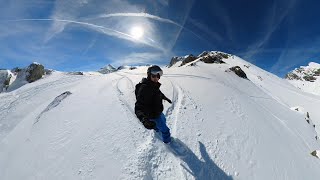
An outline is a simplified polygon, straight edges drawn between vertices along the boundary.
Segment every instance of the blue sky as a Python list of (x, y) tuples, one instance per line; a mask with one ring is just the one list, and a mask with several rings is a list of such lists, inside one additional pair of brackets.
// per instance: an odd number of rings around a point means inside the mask
[(221, 51), (237, 55), (256, 65), (281, 77), (286, 73), (298, 66), (305, 65), (311, 61), (320, 63), (320, 23), (318, 23), (320, 16), (320, 1), (312, 0), (277, 0), (272, 1), (252, 0), (143, 0), (128, 1), (123, 0), (7, 0), (1, 0), (0, 13), (0, 68), (24, 67), (35, 61), (43, 64), (48, 68), (64, 71), (83, 71), (96, 70), (108, 64), (115, 66), (126, 65), (157, 64), (164, 65), (168, 64), (172, 56), (183, 56), (189, 54), (197, 55), (206, 50), (212, 50)]

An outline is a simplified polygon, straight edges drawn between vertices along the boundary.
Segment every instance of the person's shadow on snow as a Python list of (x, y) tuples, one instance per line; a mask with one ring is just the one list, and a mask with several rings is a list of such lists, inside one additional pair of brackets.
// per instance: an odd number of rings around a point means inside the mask
[(200, 150), (201, 155), (203, 159), (203, 161), (201, 161), (180, 139), (179, 143), (183, 143), (182, 144), (187, 150), (186, 154), (182, 157), (179, 158), (186, 163), (188, 167), (185, 167), (182, 163), (183, 168), (195, 177), (196, 180), (219, 179), (220, 180), (233, 180), (232, 176), (228, 176), (223, 170), (218, 167), (210, 157), (207, 152), (206, 148), (203, 143), (199, 142)]

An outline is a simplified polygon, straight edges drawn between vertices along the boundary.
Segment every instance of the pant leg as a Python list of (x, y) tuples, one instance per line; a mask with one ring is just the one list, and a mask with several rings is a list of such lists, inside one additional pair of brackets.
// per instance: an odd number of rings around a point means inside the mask
[(158, 130), (162, 133), (162, 136), (163, 142), (167, 143), (171, 141), (171, 137), (170, 130), (167, 126), (166, 123), (166, 119), (163, 113), (161, 113), (160, 117), (156, 119), (153, 119), (154, 122), (156, 122), (156, 126)]

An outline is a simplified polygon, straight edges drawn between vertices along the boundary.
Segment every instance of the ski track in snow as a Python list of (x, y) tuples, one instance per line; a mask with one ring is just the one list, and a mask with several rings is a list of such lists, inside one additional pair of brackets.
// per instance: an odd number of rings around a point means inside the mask
[[(9, 118), (7, 117), (11, 115), (15, 113), (13, 112), (19, 111), (15, 108), (18, 107), (24, 106), (29, 109), (28, 105), (31, 100), (38, 97), (30, 96), (30, 94), (42, 94), (42, 93), (52, 89), (53, 88), (66, 86), (67, 87), (71, 87), (75, 84), (80, 82), (78, 81), (82, 78), (78, 76), (61, 76), (61, 77), (53, 81), (46, 82), (39, 85), (35, 87), (31, 86), (30, 88), (26, 84), (23, 88), (28, 88), (26, 89), (17, 89), (16, 91), (12, 92), (8, 92), (6, 96), (2, 96), (1, 98), (0, 105), (0, 113), (1, 111), (0, 118), (0, 140), (8, 134), (22, 119), (20, 118)], [(28, 116), (28, 114), (24, 114), (24, 117)], [(10, 122), (4, 121), (6, 120), (10, 120)], [(37, 83), (41, 83), (39, 82), (34, 82)], [(46, 79), (41, 79), (44, 80)], [(32, 107), (35, 108), (37, 107)]]
[[(201, 138), (203, 132), (200, 131), (200, 125), (205, 119), (203, 116), (203, 107), (199, 104), (196, 101), (192, 96), (187, 90), (180, 87), (177, 82), (174, 82), (175, 86), (179, 89), (181, 97), (181, 102), (179, 106), (180, 110), (176, 116), (177, 118), (181, 118), (179, 122), (179, 126), (178, 133), (183, 139), (187, 144), (186, 146), (188, 150), (187, 156), (181, 159), (181, 166), (183, 170), (184, 178), (182, 179), (194, 179), (198, 180), (205, 179), (217, 179), (228, 180), (232, 178), (226, 174), (227, 170), (224, 163), (216, 157), (224, 153), (219, 148), (218, 140), (214, 141), (210, 140), (206, 142), (202, 143)], [(218, 162), (218, 165), (213, 161), (209, 155), (208, 150), (215, 155), (216, 158), (215, 161)], [(223, 118), (215, 120), (217, 121), (221, 120), (223, 123)], [(219, 134), (222, 135), (223, 133), (222, 128)], [(193, 138), (190, 138), (190, 134), (194, 134)], [(198, 121), (198, 123), (194, 123), (194, 121)], [(187, 131), (189, 135), (185, 135)], [(218, 139), (220, 137), (215, 137)]]
[[(168, 124), (174, 137), (178, 137), (183, 144), (186, 143), (187, 153), (186, 157), (176, 157), (166, 149), (162, 142), (158, 140), (152, 132), (147, 138), (147, 140), (138, 147), (138, 153), (133, 154), (125, 168), (126, 170), (122, 179), (202, 179), (224, 179), (228, 180), (232, 177), (226, 174), (228, 167), (219, 159), (214, 160), (218, 162), (217, 166), (208, 154), (208, 150), (219, 155), (224, 153), (219, 149), (218, 142), (215, 145), (213, 141), (206, 142), (206, 146), (200, 141), (202, 133), (194, 121), (199, 121), (199, 124), (204, 121), (202, 109), (201, 105), (197, 104), (188, 91), (180, 87), (178, 83), (168, 76), (168, 78), (163, 78), (162, 81), (166, 89), (170, 83), (172, 92), (172, 105), (167, 108), (165, 115), (166, 115)], [(191, 140), (186, 134), (186, 131), (190, 134), (195, 134)], [(238, 175), (237, 171), (232, 167), (228, 169), (233, 169), (236, 175)], [(197, 149), (194, 153), (192, 149)], [(128, 75), (132, 73), (124, 73)]]
[[(142, 127), (145, 135), (145, 139), (142, 143), (138, 144), (137, 151), (130, 155), (129, 160), (123, 168), (123, 174), (120, 179), (173, 179), (177, 178), (177, 172), (181, 171), (180, 163), (166, 148), (162, 141), (158, 139), (155, 135), (153, 131), (146, 130)], [(116, 81), (116, 86), (118, 93), (118, 97), (124, 108), (126, 109), (127, 115), (131, 121), (142, 126), (139, 121), (136, 117), (133, 109), (135, 100), (134, 91), (135, 87), (133, 81), (129, 78), (128, 73), (116, 73), (122, 77)], [(174, 121), (172, 124), (172, 130), (176, 129), (176, 121), (177, 121), (175, 109), (180, 109), (181, 104), (181, 100), (179, 98), (179, 92), (176, 87), (175, 88), (171, 82), (172, 88), (173, 104), (167, 109), (165, 114), (168, 122)], [(184, 179), (181, 172), (181, 178)]]

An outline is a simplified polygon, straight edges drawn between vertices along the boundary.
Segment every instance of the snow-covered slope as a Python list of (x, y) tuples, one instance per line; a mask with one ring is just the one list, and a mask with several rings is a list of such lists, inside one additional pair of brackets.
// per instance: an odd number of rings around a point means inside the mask
[[(164, 68), (164, 76), (160, 79), (162, 92), (172, 99), (172, 104), (165, 103), (165, 113), (172, 135), (184, 143), (189, 149), (185, 157), (180, 158), (173, 155), (164, 144), (157, 139), (152, 131), (145, 130), (134, 114), (134, 87), (146, 74), (147, 67), (142, 67), (132, 70), (126, 69), (105, 75), (91, 75), (77, 76), (56, 72), (52, 75), (8, 93), (0, 94), (0, 176), (4, 179), (175, 179), (294, 179), (320, 179), (320, 161), (309, 153), (320, 149), (315, 128), (305, 120), (307, 111), (313, 124), (319, 125), (320, 117), (315, 108), (320, 106), (320, 98), (300, 91), (285, 80), (279, 78), (237, 57), (230, 57), (225, 60), (226, 64), (206, 64), (200, 61), (191, 66)], [(232, 72), (224, 71), (237, 64), (246, 72), (249, 80), (240, 78)], [(291, 108), (299, 106), (298, 111)]]
[(314, 94), (319, 95), (320, 95), (320, 64), (313, 62), (311, 62), (307, 65), (309, 66), (302, 66), (299, 68), (297, 68), (291, 72), (286, 75), (286, 79), (292, 84), (303, 91)]

